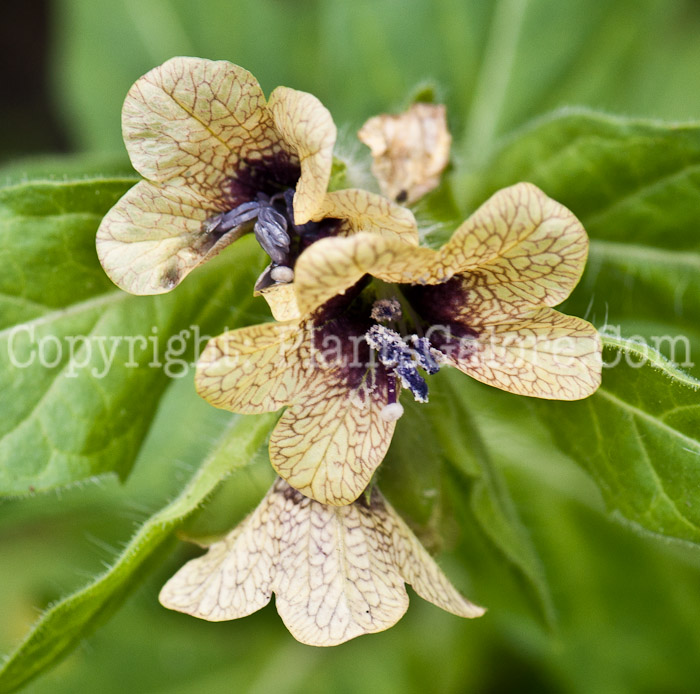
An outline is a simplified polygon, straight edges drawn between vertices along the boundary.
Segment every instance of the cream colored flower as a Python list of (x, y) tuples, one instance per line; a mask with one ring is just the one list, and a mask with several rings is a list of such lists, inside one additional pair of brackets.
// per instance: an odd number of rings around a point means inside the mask
[(358, 190), (345, 190), (327, 194), (336, 129), (329, 113), (313, 95), (284, 87), (275, 88), (267, 102), (258, 83), (249, 72), (229, 62), (179, 56), (148, 72), (131, 87), (124, 103), (122, 121), (124, 140), (134, 168), (145, 178), (124, 195), (105, 217), (97, 233), (97, 254), (106, 272), (117, 285), (133, 294), (159, 294), (173, 289), (191, 271), (251, 229), (272, 262), (260, 279), (256, 289), (266, 295), (279, 319), (298, 315), (293, 296), (284, 286), (277, 296), (275, 289), (292, 281), (295, 257), (312, 242), (329, 235), (346, 235), (360, 230), (416, 237), (415, 223), (410, 213), (379, 196)]
[(375, 487), (368, 499), (363, 496), (351, 505), (342, 507), (325, 506), (302, 495), (279, 478), (256, 510), (224, 539), (211, 545), (206, 554), (189, 562), (162, 588), (159, 600), (166, 607), (211, 621), (229, 620), (249, 615), (265, 606), (275, 592), (277, 610), (292, 635), (302, 643), (315, 646), (337, 645), (362, 634), (380, 632), (394, 625), (408, 609), (408, 597), (404, 584), (408, 582), (421, 597), (456, 615), (470, 618), (482, 616), (485, 611), (460, 595), (410, 530)]
[(428, 400), (428, 386), (423, 374), (432, 374), (444, 366), (452, 366), (482, 382), (516, 394), (571, 401), (589, 396), (599, 386), (601, 374), (601, 342), (595, 327), (580, 318), (565, 315), (551, 308), (565, 299), (577, 283), (585, 265), (588, 246), (587, 234), (573, 214), (532, 185), (523, 183), (498, 192), (455, 231), (450, 241), (437, 251), (374, 234), (324, 239), (310, 246), (297, 260), (294, 287), (302, 319), (242, 328), (213, 339), (202, 354), (195, 379), (198, 392), (212, 404), (239, 413), (262, 413), (287, 407), (271, 435), (269, 451), (274, 469), (294, 488), (324, 504), (349, 504), (360, 495), (385, 455), (402, 408), (398, 401), (402, 387), (423, 403)]
[(415, 103), (406, 111), (397, 115), (384, 114), (370, 118), (358, 132), (359, 139), (370, 148), (373, 159), (372, 172), (379, 183), (382, 193), (397, 202), (411, 204), (438, 186), (441, 174), (449, 160), (451, 137), (447, 127), (445, 106), (426, 103)]

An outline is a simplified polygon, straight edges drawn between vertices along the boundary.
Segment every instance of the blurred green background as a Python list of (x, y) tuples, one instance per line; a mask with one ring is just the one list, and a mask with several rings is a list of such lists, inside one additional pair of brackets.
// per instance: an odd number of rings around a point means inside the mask
[[(25, 156), (68, 155), (63, 170), (128, 167), (120, 137), (120, 107), (128, 87), (142, 74), (175, 54), (227, 59), (249, 68), (267, 92), (281, 84), (313, 92), (328, 106), (339, 126), (341, 152), (364, 156), (353, 135), (367, 116), (403, 107), (418, 87), (429, 83), (448, 106), (456, 157), (467, 165), (486, 153), (490, 143), (549, 110), (570, 104), (623, 114), (677, 120), (700, 118), (700, 4), (695, 0), (251, 0), (32, 0), (6, 5), (0, 34), (4, 83), (0, 121), (0, 180), (43, 166)], [(233, 623), (211, 624), (164, 610), (156, 603), (159, 586), (195, 551), (181, 542), (126, 600), (120, 611), (55, 669), (26, 687), (31, 692), (358, 692), (606, 692), (695, 692), (700, 679), (700, 560), (697, 551), (641, 536), (605, 514), (597, 488), (571, 460), (556, 450), (521, 400), (495, 399), (487, 388), (472, 383), (480, 432), (497, 446), (495, 459), (543, 562), (557, 614), (553, 625), (544, 620), (525, 583), (464, 513), (463, 523), (443, 526), (441, 563), (460, 590), (490, 609), (485, 619), (462, 622), (413, 596), (408, 614), (394, 629), (328, 650), (305, 647), (291, 639), (272, 607)], [(7, 652), (25, 633), (41, 609), (103, 569), (129, 538), (137, 524), (175, 494), (211, 444), (227, 415), (200, 402), (189, 378), (173, 383), (127, 484), (110, 479), (27, 500), (0, 502), (0, 652)], [(259, 501), (272, 477), (267, 462), (261, 461), (228, 480), (196, 522), (223, 531)], [(419, 515), (401, 506), (428, 542), (435, 539)], [(396, 439), (410, 438), (409, 426), (402, 420)], [(402, 464), (395, 445), (388, 467)], [(498, 429), (504, 418), (511, 423), (506, 433)]]

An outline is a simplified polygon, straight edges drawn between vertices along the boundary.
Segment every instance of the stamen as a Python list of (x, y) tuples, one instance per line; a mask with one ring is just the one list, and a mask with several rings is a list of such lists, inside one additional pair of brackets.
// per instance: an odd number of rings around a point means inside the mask
[(437, 373), (440, 368), (440, 362), (444, 360), (444, 355), (438, 350), (432, 347), (429, 340), (424, 337), (419, 337), (416, 335), (411, 335), (409, 339), (414, 349), (414, 356), (420, 367), (430, 375)]
[(259, 215), (260, 205), (257, 201), (249, 201), (242, 204), (224, 213), (218, 215), (212, 218), (205, 223), (205, 228), (208, 233), (212, 233), (215, 231), (222, 234), (238, 226), (254, 219)]
[(377, 352), (380, 363), (386, 368), (394, 373), (401, 381), (401, 385), (412, 393), (417, 402), (428, 402), (428, 387), (426, 381), (418, 372), (418, 368), (422, 368), (429, 373), (434, 373), (439, 369), (439, 365), (435, 359), (427, 340), (414, 335), (410, 336), (409, 340), (420, 345), (422, 352), (412, 349), (397, 332), (384, 326), (374, 325), (365, 334), (365, 338), (369, 346)]
[(365, 338), (370, 347), (378, 353), (380, 361), (385, 367), (392, 368), (396, 367), (408, 348), (399, 334), (395, 331), (384, 326), (374, 325), (365, 333)]
[(294, 223), (294, 211), (293, 204), (295, 192), (295, 189), (290, 188), (285, 191), (283, 195), (286, 207), (287, 215), (290, 220)]
[(313, 241), (314, 235), (319, 228), (319, 222), (309, 221), (301, 225), (297, 225), (294, 220), (294, 201), (295, 189), (290, 188), (283, 192), (283, 196), (286, 208), (286, 214), (289, 224), (294, 232), (301, 238), (308, 237)]
[(374, 302), (372, 306), (371, 315), (372, 320), (383, 323), (400, 319), (402, 315), (401, 305), (399, 301), (395, 299), (381, 299)]
[(380, 412), (380, 416), (383, 420), (388, 422), (395, 421), (403, 415), (404, 409), (397, 401), (396, 377), (392, 375), (389, 375), (387, 385), (387, 403)]
[(413, 394), (415, 401), (424, 403), (428, 401), (428, 386), (424, 378), (418, 373), (416, 362), (409, 358), (401, 361), (395, 369), (395, 373), (401, 378), (402, 386), (409, 390)]
[(387, 385), (387, 400), (389, 404), (395, 403), (397, 402), (396, 379), (395, 377), (389, 377)]
[(269, 206), (264, 206), (259, 209), (257, 221), (254, 228), (255, 236), (261, 246), (275, 264), (284, 265), (290, 246), (290, 238), (287, 232), (287, 220), (281, 213)]

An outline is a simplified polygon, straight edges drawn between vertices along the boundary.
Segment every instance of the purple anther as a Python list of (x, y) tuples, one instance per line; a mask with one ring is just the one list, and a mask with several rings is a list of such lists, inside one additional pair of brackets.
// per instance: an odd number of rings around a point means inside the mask
[(371, 315), (372, 320), (379, 322), (390, 322), (400, 319), (402, 316), (401, 303), (392, 297), (391, 299), (381, 299), (374, 302), (372, 306)]
[[(365, 334), (365, 338), (369, 346), (377, 352), (379, 361), (384, 367), (400, 379), (402, 386), (411, 392), (417, 402), (428, 402), (428, 387), (426, 381), (418, 372), (419, 367), (429, 374), (435, 374), (440, 367), (437, 357), (437, 351), (432, 348), (427, 338), (421, 338), (414, 334), (407, 338), (412, 347), (396, 331), (381, 325), (374, 325)], [(394, 400), (389, 389), (390, 403)]]
[(257, 215), (258, 219), (254, 227), (255, 236), (261, 246), (275, 264), (280, 265), (285, 265), (290, 246), (290, 240), (287, 230), (287, 221), (281, 213), (269, 206), (261, 206)]
[(256, 202), (253, 201), (244, 203), (229, 211), (218, 215), (212, 218), (205, 223), (206, 232), (222, 235), (230, 230), (256, 218), (258, 215), (260, 205)]
[(424, 337), (420, 337), (413, 335), (409, 339), (414, 349), (414, 357), (419, 366), (430, 375), (437, 373), (440, 369), (440, 365), (436, 358), (440, 353), (432, 347), (428, 339)]
[(373, 325), (365, 334), (365, 338), (369, 346), (377, 352), (380, 363), (387, 368), (395, 368), (408, 349), (400, 335), (395, 331), (380, 325)]
[(416, 363), (410, 359), (406, 359), (401, 361), (395, 370), (396, 374), (400, 377), (403, 387), (409, 390), (412, 394), (417, 402), (428, 402), (428, 387), (426, 382), (422, 376), (418, 373)]
[(227, 231), (244, 223), (253, 220), (258, 216), (260, 209), (260, 204), (254, 201), (244, 203), (222, 215), (219, 225), (219, 230)]

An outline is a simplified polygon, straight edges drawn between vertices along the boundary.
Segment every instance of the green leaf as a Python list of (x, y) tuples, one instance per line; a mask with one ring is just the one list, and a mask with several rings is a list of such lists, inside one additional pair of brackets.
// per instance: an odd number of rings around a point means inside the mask
[[(496, 89), (502, 81), (504, 93), (502, 108), (487, 111), (494, 121), (492, 128), (498, 132), (506, 132), (526, 120), (563, 105), (584, 104), (617, 112), (637, 113), (672, 118), (689, 118), (698, 112), (686, 101), (677, 97), (698, 81), (691, 68), (693, 59), (676, 60), (677, 69), (664, 72), (655, 67), (654, 62), (666, 65), (675, 53), (692, 48), (693, 29), (697, 30), (698, 14), (684, 10), (683, 3), (659, 3), (653, 0), (572, 0), (566, 3), (552, 3), (547, 0), (500, 0), (495, 3), (484, 62), (491, 58), (495, 68), (486, 72), (485, 88), (489, 85)], [(625, 79), (620, 79), (620, 71), (610, 69), (611, 64), (625, 70)], [(652, 49), (648, 43), (651, 35), (655, 40)], [(493, 95), (486, 92), (486, 101), (493, 100)], [(664, 98), (657, 96), (662, 90)]]
[(193, 354), (202, 349), (208, 335), (257, 317), (249, 311), (256, 266), (253, 243), (236, 243), (238, 270), (234, 273), (222, 262), (210, 263), (172, 293), (156, 297), (134, 297), (114, 288), (97, 261), (94, 238), (101, 217), (134, 182), (132, 177), (29, 181), (0, 188), (0, 352), (0, 389), (3, 415), (0, 421), (0, 495), (21, 495), (52, 488), (115, 470), (123, 479), (130, 469), (164, 391), (171, 379), (188, 375)]
[(651, 242), (662, 248), (680, 250), (699, 247), (697, 239), (685, 232), (686, 225), (695, 219), (700, 171), (700, 123), (677, 124), (629, 119), (578, 109), (565, 109), (553, 113), (510, 135), (494, 153), (466, 191), (458, 188), (468, 206), (476, 207), (496, 190), (519, 181), (530, 181), (574, 211), (584, 223), (591, 236), (609, 241), (635, 241), (642, 244)]
[(677, 369), (653, 348), (617, 338), (605, 338), (604, 360), (610, 366), (604, 372), (603, 384), (593, 397), (573, 403), (534, 401), (531, 406), (551, 432), (559, 447), (583, 466), (597, 482), (608, 506), (622, 517), (655, 534), (700, 544), (700, 382)]
[(225, 476), (249, 464), (266, 440), (276, 418), (272, 415), (263, 415), (252, 418), (233, 417), (231, 425), (179, 495), (142, 525), (116, 561), (107, 571), (82, 589), (55, 604), (46, 611), (16, 651), (10, 655), (0, 670), (0, 693), (13, 691), (52, 665), (92, 629), (102, 621), (108, 613), (116, 607), (129, 589), (133, 588), (176, 527), (203, 502)]
[[(469, 397), (465, 374), (448, 370), (440, 374), (439, 383), (440, 397), (432, 396), (436, 388), (431, 388), (430, 417), (435, 430), (442, 432), (441, 440), (447, 458), (456, 470), (471, 483), (466, 501), (482, 531), (502, 554), (521, 574), (529, 583), (538, 600), (543, 615), (550, 626), (555, 624), (556, 618), (549, 585), (541, 560), (512, 500), (507, 486), (491, 454), (491, 443), (484, 437), (472, 412), (474, 404)], [(476, 470), (478, 475), (475, 479), (471, 478)]]
[(0, 186), (6, 186), (38, 180), (60, 182), (89, 179), (116, 179), (137, 180), (125, 151), (121, 154), (83, 154), (79, 155), (27, 156), (3, 165), (0, 169)]

